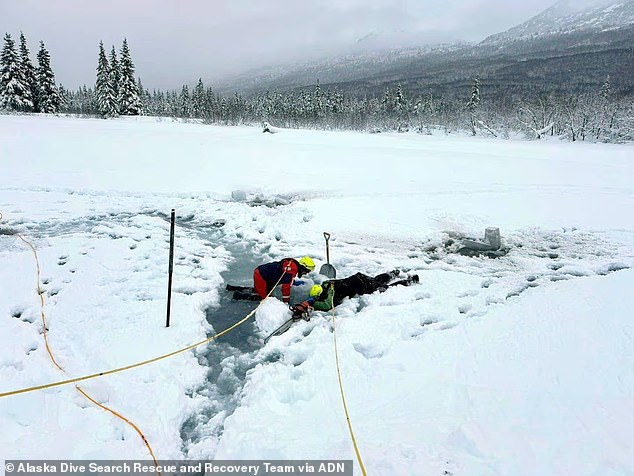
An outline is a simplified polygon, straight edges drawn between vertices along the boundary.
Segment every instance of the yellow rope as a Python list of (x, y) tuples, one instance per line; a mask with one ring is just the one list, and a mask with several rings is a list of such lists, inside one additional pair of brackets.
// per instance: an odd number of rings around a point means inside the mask
[[(43, 328), (43, 335), (47, 352), (54, 365), (62, 372), (67, 375), (66, 371), (56, 360), (51, 350), (48, 340), (47, 334), (48, 332), (46, 318), (44, 310), (45, 303), (44, 298), (44, 293), (41, 287), (41, 269), (38, 255), (34, 245), (16, 232), (16, 236), (26, 244), (27, 244), (32, 251), (36, 261), (37, 279), (37, 290), (40, 297), (40, 312)], [(87, 399), (99, 407), (125, 422), (137, 432), (148, 450), (153, 460), (155, 467), (158, 467), (158, 462), (152, 448), (144, 434), (136, 424), (111, 408), (98, 402), (93, 398), (79, 386), (75, 386), (76, 390), (80, 393)]]
[(0, 398), (65, 385), (121, 372), (153, 363), (193, 349), (204, 344), (206, 344), (226, 334), (251, 318), (264, 302), (264, 300), (270, 296), (281, 280), (284, 275), (283, 274), (275, 285), (263, 300), (259, 303), (257, 307), (241, 320), (219, 333), (206, 339), (175, 351), (136, 363), (110, 370), (47, 384), (25, 388), (7, 392), (0, 393)]
[[(148, 449), (153, 460), (155, 467), (158, 467), (158, 462), (156, 457), (147, 439), (138, 426), (131, 421), (126, 418), (122, 415), (108, 407), (100, 403), (95, 400), (82, 389), (77, 385), (76, 388), (83, 396), (89, 400), (94, 404), (98, 406), (104, 410), (111, 413), (116, 417), (122, 420), (131, 426), (138, 434)], [(158, 474), (161, 475), (161, 471), (157, 471)]]
[[(217, 339), (239, 326), (251, 318), (262, 305), (266, 298), (270, 296), (285, 274), (283, 273), (264, 299), (262, 299), (256, 308), (235, 324), (215, 335), (202, 341), (163, 355), (130, 365), (106, 371), (38, 386), (29, 387), (8, 392), (0, 393), (0, 398), (41, 390), (78, 382), (125, 371), (159, 361), (187, 351)], [(333, 330), (336, 364), (340, 389), (345, 415), (359, 465), (363, 475), (367, 475), (358, 447), (351, 423), (344, 393), (339, 363), (336, 336), (336, 329), (334, 305), (332, 310)], [(44, 311), (44, 299), (40, 284), (40, 266), (36, 251), (32, 244), (16, 233), (16, 235), (32, 249), (36, 259), (38, 282), (38, 291), (41, 302), (41, 315), (44, 327), (43, 333), (47, 350), (52, 361), (62, 372), (67, 373), (55, 360), (48, 344), (46, 322)], [(154, 461), (155, 466), (159, 466), (155, 455), (145, 436), (134, 423), (115, 411), (98, 402), (77, 385), (77, 390), (90, 401), (101, 408), (111, 413), (131, 426), (139, 435), (148, 449)], [(2, 216), (0, 211), (0, 220)]]
[[(245, 322), (260, 308), (265, 299), (269, 297), (277, 286), (281, 281), (285, 273), (283, 273), (264, 299), (260, 301), (257, 307), (241, 320), (223, 331), (209, 338), (176, 351), (141, 362), (116, 369), (82, 377), (69, 379), (45, 385), (31, 387), (8, 392), (0, 393), (0, 398), (63, 385), (71, 383), (74, 383), (120, 372), (152, 363), (187, 351), (216, 339), (229, 332)], [(41, 311), (40, 313), (43, 325), (43, 334), (46, 348), (51, 360), (58, 369), (66, 374), (65, 370), (56, 360), (50, 348), (47, 335), (47, 328), (46, 317), (44, 311), (44, 295), (40, 284), (41, 270), (38, 256), (35, 247), (27, 240), (17, 233), (17, 237), (30, 247), (35, 257), (37, 272), (37, 288), (40, 299)], [(94, 404), (107, 411), (128, 424), (137, 432), (148, 449), (156, 467), (158, 467), (158, 462), (152, 449), (146, 437), (137, 425), (119, 413), (108, 407), (98, 402), (77, 385), (76, 390)], [(0, 221), (3, 215), (0, 211)]]
[(346, 418), (347, 424), (354, 448), (357, 460), (361, 469), (363, 476), (367, 475), (365, 467), (362, 460), (356, 439), (352, 426), (344, 392), (340, 368), (336, 335), (336, 325), (334, 305), (334, 287), (333, 285), (332, 315), (333, 335), (335, 355), (336, 366), (341, 397)]
[(43, 337), (45, 342), (45, 346), (49, 356), (55, 366), (64, 373), (65, 371), (57, 361), (56, 361), (49, 345), (47, 334), (48, 330), (46, 318), (44, 311), (45, 302), (44, 301), (44, 294), (41, 288), (40, 281), (41, 283), (41, 269), (39, 259), (35, 247), (27, 240), (17, 233), (16, 236), (26, 244), (31, 250), (35, 258), (36, 264), (37, 286), (37, 291), (40, 298), (40, 315), (43, 326)]

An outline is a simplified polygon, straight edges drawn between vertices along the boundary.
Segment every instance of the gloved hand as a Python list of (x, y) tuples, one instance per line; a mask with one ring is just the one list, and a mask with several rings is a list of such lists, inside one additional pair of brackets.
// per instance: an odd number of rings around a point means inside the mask
[(306, 283), (302, 280), (295, 279), (293, 282), (292, 286), (298, 286), (303, 285)]

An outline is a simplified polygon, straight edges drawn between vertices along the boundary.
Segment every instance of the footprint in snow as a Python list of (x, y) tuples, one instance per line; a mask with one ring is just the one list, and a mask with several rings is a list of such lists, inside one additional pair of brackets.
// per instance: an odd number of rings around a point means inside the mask
[(359, 344), (358, 343), (353, 344), (353, 348), (367, 359), (379, 358), (383, 356), (383, 350), (379, 349), (375, 346)]
[(473, 306), (470, 304), (463, 304), (458, 307), (458, 310), (460, 314), (466, 314), (471, 310)]

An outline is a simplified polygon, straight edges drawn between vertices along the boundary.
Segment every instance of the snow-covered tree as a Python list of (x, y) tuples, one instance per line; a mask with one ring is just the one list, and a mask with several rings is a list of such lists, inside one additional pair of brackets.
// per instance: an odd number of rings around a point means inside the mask
[(396, 91), (394, 95), (394, 105), (396, 112), (400, 115), (407, 112), (407, 108), (408, 102), (403, 91), (401, 83), (398, 83)]
[(315, 118), (318, 119), (322, 118), (324, 110), (323, 99), (323, 95), (318, 80), (313, 93), (312, 106), (312, 112)]
[(119, 92), (120, 76), (120, 67), (119, 62), (116, 51), (114, 45), (113, 45), (110, 52), (109, 61), (110, 78), (110, 82), (113, 92), (115, 98), (115, 102), (117, 107), (117, 113), (118, 111)]
[(0, 108), (6, 108), (14, 110), (23, 111), (33, 110), (33, 102), (30, 98), (31, 92), (25, 81), (21, 67), (19, 58), (15, 47), (15, 43), (10, 34), (6, 33), (4, 39), (4, 43), (2, 51), (0, 55)]
[(418, 132), (423, 133), (431, 134), (431, 127), (437, 113), (436, 108), (437, 110), (436, 100), (431, 92), (418, 98), (414, 106), (412, 111), (418, 122), (417, 128)]
[(47, 113), (54, 113), (58, 112), (61, 100), (55, 81), (55, 77), (51, 67), (49, 53), (46, 49), (43, 41), (40, 41), (40, 49), (37, 55), (38, 63), (38, 67), (36, 73), (38, 88), (38, 94), (37, 101), (39, 105), (39, 111)]
[(610, 76), (608, 75), (600, 90), (598, 101), (597, 114), (597, 122), (595, 134), (597, 140), (602, 138), (609, 139), (615, 126), (617, 111), (616, 105), (613, 103), (612, 99), (613, 93)]
[(190, 117), (191, 113), (190, 98), (189, 91), (187, 85), (183, 85), (179, 98), (179, 116), (186, 118)]
[(477, 116), (478, 111), (480, 106), (480, 82), (478, 77), (476, 77), (473, 82), (471, 95), (469, 100), (467, 103), (466, 108), (470, 115), (470, 124), (472, 135), (476, 135), (476, 130), (478, 121)]
[(205, 106), (205, 89), (201, 78), (200, 78), (194, 89), (192, 96), (192, 116), (197, 118), (201, 118), (204, 116)]
[(28, 99), (31, 101), (32, 105), (29, 111), (38, 111), (37, 102), (37, 84), (35, 70), (30, 58), (30, 52), (29, 52), (24, 34), (21, 31), (20, 38), (20, 63), (21, 75), (27, 88)]
[(120, 60), (119, 97), (119, 113), (123, 115), (139, 115), (141, 112), (141, 103), (134, 73), (134, 66), (126, 38), (124, 39), (120, 54)]
[(393, 111), (394, 105), (393, 97), (392, 93), (389, 88), (387, 86), (381, 101), (381, 105), (383, 112), (389, 114)]
[(551, 96), (543, 94), (532, 101), (524, 101), (520, 104), (518, 112), (518, 119), (521, 125), (530, 131), (531, 135), (537, 139), (541, 139), (544, 135), (553, 133), (555, 111), (555, 105)]
[(212, 121), (216, 119), (217, 112), (218, 108), (218, 98), (211, 87), (208, 87), (205, 92), (205, 102), (206, 106), (205, 107), (206, 112), (205, 117), (211, 119)]
[(137, 77), (137, 89), (139, 93), (139, 97), (141, 105), (141, 110), (140, 114), (147, 114), (147, 109), (146, 109), (149, 104), (151, 100), (151, 96), (149, 92), (143, 85), (140, 77)]
[(99, 43), (99, 53), (95, 89), (95, 93), (97, 105), (100, 114), (105, 117), (115, 117), (117, 114), (117, 103), (112, 80), (112, 76), (109, 63), (103, 46), (103, 42)]
[(393, 99), (394, 105), (394, 111), (396, 114), (398, 121), (398, 128), (399, 132), (409, 129), (409, 103), (404, 93), (401, 83), (398, 83)]

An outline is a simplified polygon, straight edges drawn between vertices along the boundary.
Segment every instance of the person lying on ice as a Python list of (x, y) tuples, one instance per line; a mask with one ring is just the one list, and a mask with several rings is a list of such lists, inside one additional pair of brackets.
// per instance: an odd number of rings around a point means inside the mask
[(418, 275), (413, 275), (406, 279), (391, 283), (389, 282), (400, 274), (399, 270), (395, 270), (388, 273), (383, 273), (373, 277), (360, 273), (354, 275), (346, 278), (325, 281), (321, 285), (317, 284), (311, 287), (309, 299), (297, 305), (292, 307), (294, 317), (296, 316), (306, 319), (307, 313), (312, 309), (323, 311), (327, 311), (340, 304), (346, 297), (350, 298), (361, 295), (370, 294), (376, 291), (384, 292), (388, 287), (399, 285), (407, 286), (414, 283), (418, 283), (419, 279)]
[(290, 303), (291, 291), (291, 286), (302, 284), (296, 277), (301, 277), (314, 270), (315, 266), (314, 262), (309, 256), (305, 256), (297, 260), (291, 258), (287, 258), (282, 260), (261, 265), (256, 268), (253, 276), (254, 284), (253, 288), (246, 288), (228, 285), (226, 289), (235, 291), (233, 297), (235, 299), (257, 300), (264, 299), (278, 283), (282, 285), (282, 300), (286, 303)]

